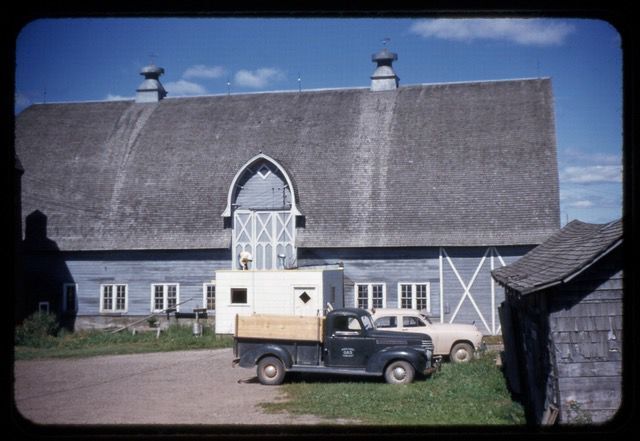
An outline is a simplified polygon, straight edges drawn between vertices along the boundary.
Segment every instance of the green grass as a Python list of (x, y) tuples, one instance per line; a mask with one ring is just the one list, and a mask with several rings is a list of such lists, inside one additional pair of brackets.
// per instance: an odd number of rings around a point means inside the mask
[(140, 332), (133, 336), (131, 331), (122, 331), (116, 334), (111, 334), (105, 331), (81, 331), (73, 333), (64, 333), (58, 336), (49, 336), (41, 337), (31, 345), (15, 345), (15, 360), (23, 360), (41, 358), (77, 358), (95, 356), (184, 350), (223, 348), (232, 346), (233, 340), (228, 336), (217, 336), (210, 330), (205, 330), (202, 336), (198, 337), (193, 336), (191, 326), (172, 325), (157, 338), (155, 332)]
[(512, 401), (500, 369), (495, 366), (494, 356), (486, 355), (467, 364), (444, 363), (440, 372), (425, 379), (419, 376), (413, 384), (401, 386), (385, 384), (382, 380), (341, 381), (339, 377), (316, 379), (307, 376), (303, 379), (294, 377), (283, 386), (286, 401), (261, 405), (269, 412), (287, 411), (293, 414), (310, 414), (331, 419), (339, 418), (358, 421), (364, 424), (379, 425), (457, 425), (517, 425), (525, 423), (524, 411), (521, 405)]

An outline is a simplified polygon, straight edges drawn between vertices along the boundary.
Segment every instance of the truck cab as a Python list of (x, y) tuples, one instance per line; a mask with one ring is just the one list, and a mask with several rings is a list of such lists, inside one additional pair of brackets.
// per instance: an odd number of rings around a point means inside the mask
[[(315, 372), (329, 374), (384, 376), (387, 382), (402, 384), (412, 382), (416, 372), (428, 375), (434, 371), (439, 364), (439, 359), (433, 356), (433, 344), (428, 334), (394, 332), (377, 330), (369, 313), (365, 309), (351, 308), (333, 310), (321, 321), (322, 331), (320, 341), (299, 340), (292, 336), (262, 337), (259, 332), (251, 336), (241, 336), (241, 331), (236, 334), (234, 347), (235, 357), (234, 364), (244, 367), (257, 366), (258, 379), (264, 384), (279, 384), (284, 380), (285, 372)], [(266, 318), (265, 329), (273, 330), (278, 327), (275, 315), (270, 324)]]

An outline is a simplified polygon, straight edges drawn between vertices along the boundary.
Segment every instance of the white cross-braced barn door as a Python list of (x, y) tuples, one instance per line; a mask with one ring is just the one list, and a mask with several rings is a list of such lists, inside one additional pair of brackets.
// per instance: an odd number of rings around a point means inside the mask
[[(295, 232), (295, 217), (290, 211), (261, 211), (239, 210), (234, 213), (233, 248), (234, 252), (233, 261), (233, 268), (240, 268), (239, 261), (240, 252), (247, 251), (253, 256), (253, 262), (248, 267), (259, 270), (280, 269), (284, 267), (290, 268), (296, 265), (296, 253), (294, 244)], [(285, 256), (284, 262), (280, 256)]]

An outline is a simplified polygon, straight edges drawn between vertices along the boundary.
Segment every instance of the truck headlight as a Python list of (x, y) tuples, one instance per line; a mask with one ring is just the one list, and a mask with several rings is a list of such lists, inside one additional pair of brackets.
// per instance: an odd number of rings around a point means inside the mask
[(433, 354), (431, 350), (429, 349), (425, 349), (425, 354), (427, 358), (427, 359), (431, 359)]

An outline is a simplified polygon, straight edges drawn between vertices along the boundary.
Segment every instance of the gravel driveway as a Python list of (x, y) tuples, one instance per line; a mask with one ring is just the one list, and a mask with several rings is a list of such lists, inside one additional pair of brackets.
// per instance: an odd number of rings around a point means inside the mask
[(46, 424), (151, 424), (262, 425), (343, 424), (346, 422), (321, 419), (313, 416), (294, 416), (288, 413), (266, 414), (258, 407), (259, 403), (282, 399), (279, 387), (263, 386), (256, 381), (255, 370), (231, 367), (232, 349), (219, 349), (130, 355), (104, 356), (80, 359), (64, 359), (21, 361), (15, 362), (15, 400), (17, 409), (26, 418), (35, 423)]

